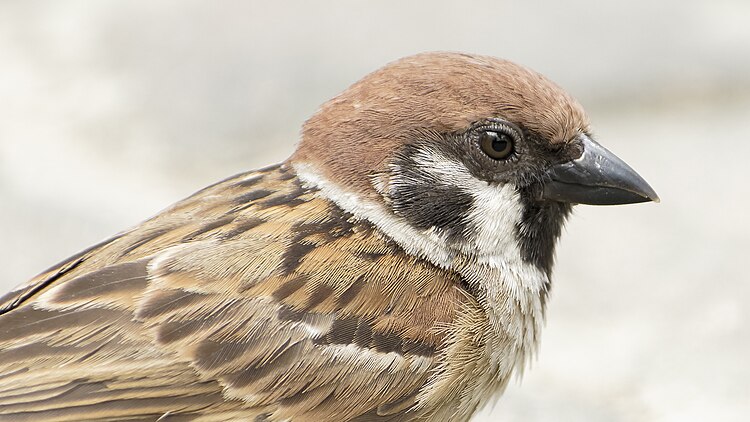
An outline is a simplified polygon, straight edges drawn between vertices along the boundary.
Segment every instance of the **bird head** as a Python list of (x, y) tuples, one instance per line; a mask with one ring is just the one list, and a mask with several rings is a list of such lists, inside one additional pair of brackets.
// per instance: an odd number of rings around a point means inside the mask
[(457, 53), (425, 53), (398, 60), (366, 76), (320, 108), (304, 125), (302, 140), (291, 162), (306, 166), (361, 203), (376, 204), (395, 221), (408, 225), (417, 235), (439, 240), (450, 250), (481, 256), (508, 249), (510, 241), (524, 259), (548, 273), (551, 269), (554, 244), (572, 204), (621, 204), (659, 200), (655, 192), (634, 170), (591, 138), (587, 116), (578, 102), (554, 83), (534, 71), (502, 59)]

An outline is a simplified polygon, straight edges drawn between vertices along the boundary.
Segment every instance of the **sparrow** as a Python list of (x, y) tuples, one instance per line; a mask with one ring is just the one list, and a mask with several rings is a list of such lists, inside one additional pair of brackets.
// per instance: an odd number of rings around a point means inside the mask
[(557, 240), (574, 204), (615, 205), (659, 200), (657, 194), (634, 170), (592, 138), (587, 117), (577, 101), (542, 75), (509, 61), (477, 55), (437, 52), (405, 57), (371, 73), (322, 106), (304, 125), (297, 150), (281, 164), (233, 176), (199, 191), (139, 225), (72, 256), (0, 298), (0, 421), (160, 420), (169, 421), (464, 421), (502, 392), (512, 374), (521, 372), (537, 346), (544, 317)]

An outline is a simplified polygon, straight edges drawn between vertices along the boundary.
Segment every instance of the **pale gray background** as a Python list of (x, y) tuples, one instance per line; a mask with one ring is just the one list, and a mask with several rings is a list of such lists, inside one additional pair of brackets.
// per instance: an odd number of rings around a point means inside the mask
[(588, 108), (599, 140), (635, 167), (660, 193), (663, 203), (606, 208), (579, 207), (569, 224), (559, 250), (554, 289), (539, 357), (520, 383), (513, 383), (495, 408), (477, 420), (542, 421), (741, 421), (750, 413), (750, 334), (747, 323), (750, 294), (746, 266), (750, 234), (747, 162), (750, 149), (750, 3), (746, 0), (701, 2), (673, 0), (535, 2), (343, 1), (293, 2), (100, 1), (0, 2), (0, 286), (5, 290), (68, 255), (133, 224), (207, 184), (234, 173), (282, 160), (293, 150), (301, 123), (318, 105), (366, 73), (397, 57), (428, 50), (457, 50), (507, 57), (543, 72), (573, 93)]

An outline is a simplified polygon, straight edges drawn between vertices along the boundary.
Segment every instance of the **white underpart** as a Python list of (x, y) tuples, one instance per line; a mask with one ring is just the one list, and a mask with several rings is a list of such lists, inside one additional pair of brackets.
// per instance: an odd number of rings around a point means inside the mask
[[(322, 195), (359, 219), (368, 220), (410, 254), (422, 257), (440, 267), (458, 271), (467, 281), (486, 294), (485, 308), (492, 332), (486, 337), (492, 342), (487, 345), (491, 366), (488, 376), (495, 377), (494, 382), (488, 380), (485, 386), (488, 390), (475, 392), (484, 404), (493, 391), (492, 385), (506, 382), (513, 370), (522, 368), (529, 354), (535, 350), (538, 333), (543, 319), (542, 292), (549, 280), (545, 272), (523, 260), (516, 232), (523, 217), (523, 206), (513, 184), (490, 184), (474, 177), (462, 163), (431, 150), (422, 150), (413, 158), (418, 165), (433, 175), (437, 183), (457, 186), (473, 196), (474, 204), (468, 216), (471, 230), (464, 242), (449, 246), (444, 235), (436, 230), (418, 230), (386, 208), (385, 203), (368, 200), (326, 179), (311, 164), (297, 163), (293, 166), (302, 182), (317, 188)], [(388, 189), (381, 180), (376, 180), (376, 189), (381, 192)]]

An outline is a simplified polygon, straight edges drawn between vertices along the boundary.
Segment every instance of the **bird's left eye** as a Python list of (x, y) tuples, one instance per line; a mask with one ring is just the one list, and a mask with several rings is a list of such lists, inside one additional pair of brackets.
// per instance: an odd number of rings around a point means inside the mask
[(503, 132), (490, 130), (486, 130), (480, 134), (479, 141), (482, 151), (492, 159), (499, 160), (509, 157), (513, 151), (514, 147), (514, 139), (508, 134)]

